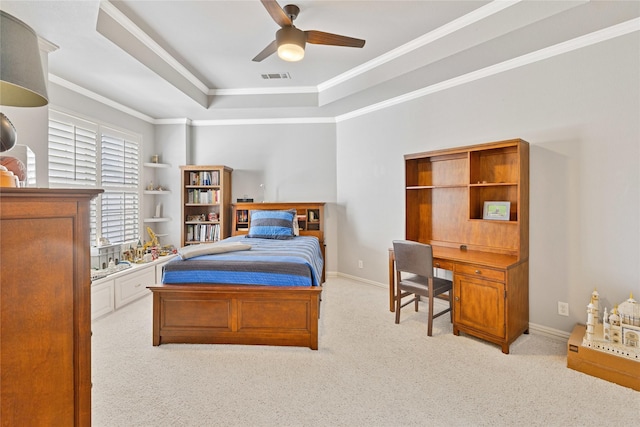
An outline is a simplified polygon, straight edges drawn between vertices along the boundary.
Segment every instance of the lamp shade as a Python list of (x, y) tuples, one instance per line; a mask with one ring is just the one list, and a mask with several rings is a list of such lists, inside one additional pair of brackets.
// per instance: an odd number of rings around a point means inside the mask
[(0, 105), (22, 107), (37, 107), (46, 105), (48, 101), (46, 86), (40, 55), (37, 35), (28, 25), (16, 18), (0, 10)]
[(302, 31), (294, 27), (283, 27), (276, 32), (276, 38), (278, 55), (282, 60), (293, 62), (303, 59), (305, 51), (306, 38), (306, 34)]

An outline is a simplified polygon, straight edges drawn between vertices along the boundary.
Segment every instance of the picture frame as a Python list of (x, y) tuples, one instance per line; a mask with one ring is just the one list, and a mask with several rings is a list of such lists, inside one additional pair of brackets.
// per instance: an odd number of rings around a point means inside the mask
[(483, 219), (488, 220), (495, 220), (510, 221), (510, 201), (485, 201), (484, 204), (483, 215)]

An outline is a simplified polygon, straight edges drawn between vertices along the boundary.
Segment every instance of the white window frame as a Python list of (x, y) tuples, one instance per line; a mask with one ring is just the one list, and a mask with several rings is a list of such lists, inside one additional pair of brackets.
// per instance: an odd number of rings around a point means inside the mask
[[(137, 220), (135, 224), (135, 236), (127, 236), (131, 238), (122, 241), (111, 241), (110, 243), (126, 244), (135, 243), (142, 237), (143, 196), (142, 183), (143, 178), (141, 165), (142, 151), (142, 135), (94, 120), (84, 118), (71, 114), (49, 109), (49, 119), (96, 132), (95, 133), (95, 183), (69, 180), (64, 183), (50, 182), (50, 186), (61, 188), (100, 188), (111, 193), (133, 193), (137, 199)], [(137, 184), (133, 191), (130, 185), (102, 184), (102, 145), (103, 135), (113, 138), (125, 140), (137, 145), (137, 158), (135, 162), (137, 174)], [(95, 223), (95, 233), (92, 229), (91, 244), (96, 245), (96, 240), (102, 237), (103, 220), (102, 216), (103, 204), (103, 193), (92, 201), (92, 209), (95, 209), (95, 218), (91, 221)], [(131, 231), (131, 227), (124, 225), (125, 230)]]

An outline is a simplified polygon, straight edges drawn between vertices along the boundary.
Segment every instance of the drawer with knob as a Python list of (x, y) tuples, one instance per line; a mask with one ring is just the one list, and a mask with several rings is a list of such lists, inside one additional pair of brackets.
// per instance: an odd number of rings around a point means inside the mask
[(447, 270), (453, 271), (453, 262), (450, 261), (437, 258), (433, 258), (433, 267), (442, 269)]
[(483, 266), (467, 264), (455, 264), (455, 274), (462, 274), (470, 276), (481, 277), (485, 279), (498, 281), (503, 282), (505, 281), (505, 273), (503, 270), (499, 270), (488, 268)]

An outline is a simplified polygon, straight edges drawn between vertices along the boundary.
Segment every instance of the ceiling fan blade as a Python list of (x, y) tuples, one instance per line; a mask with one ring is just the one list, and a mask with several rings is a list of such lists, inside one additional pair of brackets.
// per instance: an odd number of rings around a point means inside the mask
[(293, 25), (292, 21), (289, 17), (275, 0), (260, 0), (270, 15), (277, 24), (282, 27), (287, 26), (291, 26)]
[(326, 45), (341, 46), (362, 48), (365, 44), (365, 40), (344, 36), (335, 34), (312, 30), (305, 31), (307, 38), (307, 43)]
[(254, 57), (252, 61), (257, 62), (259, 62), (263, 60), (277, 51), (277, 45), (276, 40), (274, 40), (266, 47), (255, 57)]

